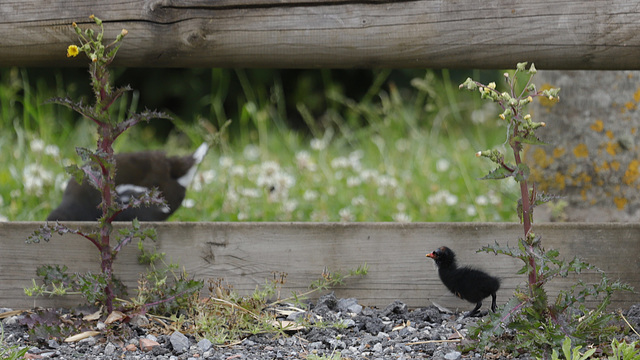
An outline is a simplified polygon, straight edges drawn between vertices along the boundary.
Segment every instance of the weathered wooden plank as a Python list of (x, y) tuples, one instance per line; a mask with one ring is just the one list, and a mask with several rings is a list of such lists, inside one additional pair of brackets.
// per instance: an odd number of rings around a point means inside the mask
[(4, 1), (0, 9), (0, 66), (86, 66), (86, 60), (67, 60), (64, 49), (77, 38), (69, 25), (74, 22), (87, 27), (89, 14), (94, 14), (105, 21), (108, 38), (114, 38), (124, 27), (130, 32), (116, 60), (115, 65), (133, 67), (200, 67), (349, 68), (355, 67), (512, 68), (519, 61), (532, 61), (543, 69), (639, 69), (640, 37), (640, 13), (636, 2), (620, 0), (554, 1), (552, 5), (546, 0), (521, 1), (515, 0), (460, 1), (442, 0), (217, 0), (144, 0), (97, 2), (82, 0), (38, 2), (24, 1)]
[[(461, 263), (474, 265), (502, 278), (504, 284), (498, 295), (499, 303), (504, 303), (516, 287), (524, 282), (524, 276), (515, 274), (522, 264), (510, 258), (474, 252), (480, 247), (495, 241), (513, 244), (522, 231), (518, 224), (492, 223), (413, 223), (409, 224), (387, 223), (154, 223), (159, 235), (157, 248), (185, 267), (188, 273), (200, 279), (223, 278), (241, 293), (249, 293), (273, 277), (273, 272), (284, 272), (288, 274), (281, 294), (286, 295), (295, 290), (302, 291), (319, 276), (323, 268), (348, 270), (366, 262), (371, 270), (366, 278), (349, 280), (335, 292), (338, 297), (356, 297), (363, 305), (384, 306), (395, 300), (403, 301), (412, 307), (426, 306), (434, 302), (454, 308), (469, 310), (470, 304), (458, 300), (446, 290), (439, 280), (432, 260), (425, 258), (425, 254), (442, 245), (447, 245), (456, 251)], [(55, 238), (49, 243), (25, 245), (24, 240), (40, 223), (0, 223), (0, 306), (22, 308), (37, 305), (69, 305), (77, 303), (77, 299), (32, 299), (25, 296), (22, 289), (31, 283), (37, 265), (45, 263), (65, 263), (74, 271), (98, 270), (97, 252), (88, 241), (73, 235)], [(606, 271), (611, 279), (619, 278), (640, 289), (640, 224), (595, 224), (567, 223), (536, 225), (536, 231), (542, 235), (546, 247), (556, 248), (566, 257), (581, 256)], [(134, 286), (142, 267), (136, 263), (136, 246), (130, 246), (121, 253), (116, 265), (116, 273), (130, 286)], [(620, 294), (613, 301), (613, 307), (625, 307), (639, 300), (636, 294)], [(551, 283), (547, 290), (553, 295), (573, 282), (559, 278)], [(588, 274), (583, 279), (590, 281), (597, 278)]]

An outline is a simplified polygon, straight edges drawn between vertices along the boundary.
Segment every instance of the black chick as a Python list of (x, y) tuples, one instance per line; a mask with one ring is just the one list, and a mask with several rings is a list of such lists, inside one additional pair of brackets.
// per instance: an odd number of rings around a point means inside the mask
[(491, 311), (496, 312), (496, 294), (500, 286), (500, 280), (482, 271), (468, 267), (457, 267), (455, 257), (455, 253), (447, 247), (443, 246), (425, 256), (434, 259), (438, 268), (439, 277), (447, 288), (455, 295), (460, 298), (476, 304), (475, 308), (465, 316), (473, 316), (477, 314), (482, 304), (482, 300), (491, 295), (492, 299)]

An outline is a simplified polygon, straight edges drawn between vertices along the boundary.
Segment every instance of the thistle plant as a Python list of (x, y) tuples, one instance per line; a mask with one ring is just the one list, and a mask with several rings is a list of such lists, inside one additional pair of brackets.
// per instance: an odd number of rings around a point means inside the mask
[[(533, 214), (535, 207), (559, 197), (538, 192), (535, 185), (529, 182), (529, 167), (523, 161), (522, 152), (525, 145), (532, 146), (545, 144), (536, 134), (537, 129), (547, 125), (543, 122), (534, 122), (531, 115), (526, 112), (526, 106), (539, 96), (552, 100), (558, 100), (559, 89), (555, 88), (538, 91), (532, 80), (537, 71), (533, 64), (527, 69), (527, 63), (519, 63), (515, 72), (503, 74), (509, 91), (499, 92), (494, 82), (485, 85), (469, 78), (459, 87), (472, 91), (479, 91), (481, 98), (497, 103), (503, 111), (498, 116), (506, 125), (506, 144), (513, 154), (513, 163), (499, 150), (494, 149), (476, 152), (476, 156), (487, 158), (498, 166), (481, 179), (495, 180), (512, 178), (519, 184), (520, 196), (517, 205), (517, 212), (523, 227), (523, 236), (518, 239), (516, 248), (497, 244), (482, 247), (481, 251), (507, 255), (522, 260), (524, 264), (518, 273), (527, 275), (527, 290), (517, 289), (514, 297), (487, 321), (479, 322), (478, 327), (472, 332), (480, 341), (480, 349), (494, 343), (495, 337), (506, 336), (505, 327), (516, 330), (514, 339), (501, 342), (502, 346), (513, 351), (526, 351), (549, 358), (551, 349), (561, 347), (563, 339), (570, 337), (576, 344), (585, 345), (587, 341), (601, 340), (612, 332), (609, 322), (612, 317), (604, 312), (613, 292), (617, 290), (630, 290), (629, 286), (616, 282), (610, 282), (603, 272), (577, 258), (568, 262), (558, 258), (559, 254), (557, 250), (545, 250), (542, 246), (542, 236), (533, 232)], [(566, 277), (570, 272), (578, 273), (587, 269), (599, 272), (602, 277), (600, 284), (588, 286), (581, 281), (570, 289), (560, 293), (554, 303), (549, 303), (544, 285), (557, 276)], [(595, 311), (587, 311), (582, 303), (589, 297), (596, 297), (604, 295)], [(524, 86), (519, 86), (518, 79), (526, 79)]]
[[(100, 251), (101, 275), (88, 275), (92, 280), (84, 283), (93, 285), (79, 288), (85, 294), (103, 294), (97, 300), (105, 305), (108, 312), (113, 311), (113, 301), (116, 295), (113, 273), (113, 264), (120, 249), (135, 239), (155, 238), (155, 229), (142, 229), (137, 221), (133, 221), (131, 229), (120, 229), (115, 242), (112, 246), (113, 228), (112, 223), (117, 215), (129, 208), (154, 205), (167, 205), (156, 189), (126, 203), (116, 201), (115, 192), (115, 160), (113, 146), (116, 139), (126, 130), (142, 121), (148, 121), (154, 118), (169, 118), (164, 113), (153, 111), (130, 114), (128, 118), (119, 121), (110, 110), (112, 105), (125, 93), (131, 90), (129, 86), (114, 88), (111, 83), (108, 67), (112, 62), (128, 30), (123, 29), (113, 42), (103, 46), (104, 28), (101, 20), (91, 14), (90, 18), (100, 30), (96, 32), (91, 28), (82, 31), (77, 24), (73, 23), (80, 45), (70, 45), (67, 50), (67, 57), (74, 57), (84, 52), (90, 60), (89, 71), (95, 100), (93, 105), (85, 105), (82, 101), (75, 102), (69, 98), (53, 98), (49, 102), (60, 104), (70, 108), (96, 124), (98, 133), (97, 149), (76, 148), (77, 153), (85, 164), (79, 166), (73, 165), (65, 168), (79, 183), (87, 181), (100, 192), (102, 200), (100, 204), (102, 215), (98, 220), (97, 230), (89, 232), (69, 228), (56, 222), (55, 225), (46, 224), (28, 238), (27, 242), (49, 241), (53, 233), (63, 234), (70, 233), (80, 235), (92, 243)], [(34, 288), (32, 293), (41, 294), (43, 289)]]

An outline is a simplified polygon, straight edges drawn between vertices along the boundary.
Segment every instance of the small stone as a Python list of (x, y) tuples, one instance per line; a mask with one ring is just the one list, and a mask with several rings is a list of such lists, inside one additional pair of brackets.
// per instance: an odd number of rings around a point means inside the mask
[(197, 344), (197, 345), (200, 350), (200, 351), (205, 352), (211, 349), (212, 345), (211, 341), (210, 341), (207, 339), (201, 339)]
[(159, 339), (155, 336), (151, 334), (149, 334), (145, 337), (150, 340), (155, 341), (157, 342), (158, 340)]
[(56, 349), (60, 347), (60, 345), (55, 340), (51, 339), (47, 341), (47, 346), (52, 349)]
[(133, 352), (137, 350), (137, 346), (134, 344), (129, 344), (124, 347), (124, 350)]
[(15, 316), (11, 316), (6, 318), (2, 320), (2, 323), (7, 326), (10, 326), (18, 324), (19, 319), (23, 316), (21, 315), (17, 315)]
[(377, 353), (378, 352), (382, 352), (383, 348), (381, 343), (376, 343), (373, 347), (373, 351)]
[(181, 353), (187, 350), (189, 346), (189, 340), (186, 336), (181, 333), (177, 331), (175, 331), (170, 337), (170, 341), (173, 348), (175, 352), (180, 353)]
[(144, 315), (136, 315), (132, 317), (130, 323), (135, 326), (140, 327), (145, 327), (149, 325), (149, 321), (147, 317)]
[(156, 341), (146, 338), (140, 338), (139, 343), (141, 350), (146, 351), (151, 351), (155, 346), (159, 346), (160, 344)]
[(461, 357), (461, 353), (457, 351), (453, 351), (448, 353), (443, 357), (447, 360), (457, 360)]
[(85, 344), (89, 346), (92, 346), (96, 344), (97, 342), (96, 338), (92, 336), (89, 337), (84, 339), (83, 339), (78, 342), (80, 344)]
[(112, 343), (110, 342), (105, 346), (104, 353), (107, 356), (111, 356), (115, 353), (116, 349), (116, 346)]
[(347, 313), (351, 313), (360, 314), (362, 311), (363, 307), (357, 303), (357, 299), (353, 298), (349, 298), (347, 299), (339, 299), (337, 303), (337, 307), (340, 312)]
[(354, 320), (350, 319), (345, 319), (341, 320), (341, 323), (348, 328), (356, 326), (356, 324)]

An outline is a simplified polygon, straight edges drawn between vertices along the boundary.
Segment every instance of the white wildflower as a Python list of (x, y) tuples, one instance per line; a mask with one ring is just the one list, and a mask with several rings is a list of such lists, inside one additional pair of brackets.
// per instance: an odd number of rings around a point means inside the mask
[(185, 198), (182, 203), (182, 206), (186, 208), (193, 208), (195, 205), (195, 200), (187, 198)]
[(256, 188), (240, 188), (238, 191), (240, 195), (249, 198), (258, 198), (262, 196), (260, 190)]
[(242, 165), (235, 165), (231, 167), (229, 172), (231, 176), (236, 177), (241, 177), (245, 176), (246, 170), (244, 166)]
[(363, 170), (359, 172), (360, 177), (364, 183), (368, 181), (373, 180), (375, 181), (379, 176), (379, 175), (378, 171), (369, 169), (363, 169)]
[(477, 210), (476, 210), (475, 206), (470, 204), (470, 205), (467, 206), (466, 211), (467, 215), (470, 216), (475, 216), (477, 214)]
[(222, 168), (227, 169), (232, 167), (233, 165), (233, 160), (231, 157), (222, 155), (219, 159), (219, 164)]
[(54, 145), (47, 145), (44, 149), (44, 153), (52, 157), (57, 158), (60, 156), (60, 150), (58, 146)]
[(315, 200), (318, 198), (318, 194), (316, 191), (312, 190), (306, 190), (303, 195), (303, 199), (310, 202)]
[(43, 140), (39, 139), (35, 139), (30, 142), (30, 147), (32, 152), (36, 153), (40, 153), (44, 150), (45, 146), (45, 144)]
[(327, 143), (322, 139), (315, 138), (311, 140), (310, 145), (310, 146), (313, 150), (320, 151), (324, 150), (327, 146)]
[(243, 154), (245, 158), (246, 159), (250, 161), (254, 161), (258, 159), (260, 155), (260, 150), (258, 146), (251, 144), (250, 144), (244, 147)]
[(446, 204), (450, 206), (456, 205), (458, 201), (458, 197), (456, 195), (450, 194), (445, 199)]
[(191, 188), (195, 191), (201, 191), (205, 185), (211, 184), (215, 179), (216, 175), (216, 171), (212, 169), (207, 170), (198, 172), (194, 179), (193, 183), (191, 184)]
[(406, 223), (411, 222), (411, 217), (409, 216), (405, 213), (401, 212), (401, 213), (394, 214), (392, 218), (396, 222), (402, 223)]
[(439, 172), (443, 172), (447, 171), (450, 167), (450, 162), (446, 159), (439, 159), (436, 163), (436, 170)]
[(237, 220), (240, 221), (244, 221), (248, 219), (250, 217), (244, 212), (238, 212), (237, 215)]
[(7, 222), (9, 221), (7, 217), (3, 215), (0, 215), (0, 222)]
[(354, 206), (362, 206), (366, 204), (366, 202), (367, 202), (365, 197), (361, 195), (355, 197), (351, 200), (351, 204)]
[(344, 157), (335, 157), (331, 162), (331, 167), (335, 169), (345, 169), (350, 167), (350, 161), (348, 158)]
[(354, 216), (349, 208), (343, 208), (339, 210), (340, 221), (345, 222), (349, 222), (354, 221), (355, 217)]
[(488, 204), (489, 202), (489, 200), (487, 196), (483, 195), (476, 196), (475, 203), (480, 206), (484, 206)]
[(437, 193), (430, 195), (427, 199), (427, 203), (430, 205), (435, 205), (446, 204), (450, 206), (457, 204), (458, 200), (457, 196), (450, 193), (448, 190), (444, 189), (437, 192)]
[(291, 213), (296, 210), (298, 204), (297, 201), (293, 200), (288, 200), (282, 203), (282, 210), (286, 213)]
[(43, 194), (43, 189), (45, 185), (53, 184), (54, 180), (54, 174), (38, 164), (30, 164), (25, 166), (23, 170), (23, 182), (25, 191), (29, 194), (39, 196)]
[(356, 187), (360, 185), (361, 185), (362, 181), (361, 178), (353, 176), (347, 178), (347, 186), (350, 187)]
[(300, 170), (307, 170), (312, 172), (316, 171), (317, 167), (315, 163), (313, 162), (309, 153), (305, 151), (301, 151), (295, 154), (297, 166)]

